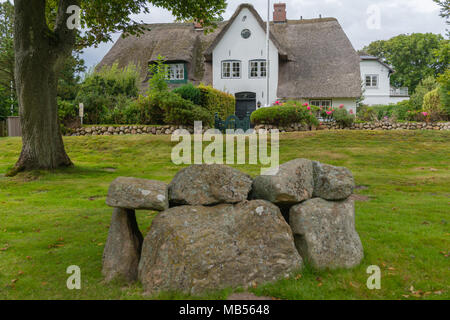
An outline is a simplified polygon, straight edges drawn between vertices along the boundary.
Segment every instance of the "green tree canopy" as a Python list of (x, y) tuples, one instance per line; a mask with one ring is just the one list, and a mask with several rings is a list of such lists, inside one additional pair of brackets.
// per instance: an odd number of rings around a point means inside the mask
[[(176, 19), (201, 21), (207, 31), (224, 12), (226, 7), (226, 0), (33, 0), (14, 0), (14, 37), (17, 95), (19, 100), (22, 129), (22, 152), (10, 176), (22, 170), (50, 169), (73, 165), (65, 150), (58, 121), (57, 95), (58, 87), (58, 73), (64, 68), (64, 63), (74, 50), (98, 44), (112, 39), (112, 34), (122, 32), (123, 36), (140, 34), (149, 28), (132, 20), (130, 14), (150, 13), (150, 5), (166, 9), (172, 12)], [(73, 28), (72, 21), (78, 22), (81, 28)], [(81, 20), (76, 18), (79, 11)]]
[(14, 80), (14, 29), (14, 6), (8, 1), (0, 4), (0, 84), (5, 90), (9, 91), (12, 83), (13, 89), (15, 89)]
[(391, 85), (398, 87), (408, 87), (413, 93), (421, 80), (429, 76), (435, 77), (445, 71), (449, 64), (449, 59), (448, 54), (437, 57), (436, 52), (440, 51), (444, 46), (448, 46), (448, 40), (444, 40), (443, 36), (430, 33), (423, 34), (419, 33), (408, 35), (400, 35), (387, 40), (382, 40), (373, 42), (368, 46), (363, 49), (368, 53), (378, 57), (394, 67), (395, 72), (391, 77)]

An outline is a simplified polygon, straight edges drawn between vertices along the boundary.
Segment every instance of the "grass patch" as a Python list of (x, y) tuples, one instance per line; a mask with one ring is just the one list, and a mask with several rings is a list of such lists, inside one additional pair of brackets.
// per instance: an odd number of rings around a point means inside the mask
[[(361, 186), (356, 192), (370, 200), (356, 202), (356, 225), (365, 250), (365, 257), (360, 267), (351, 270), (315, 271), (307, 267), (300, 273), (289, 279), (251, 289), (255, 294), (284, 299), (448, 299), (450, 286), (449, 252), (450, 248), (450, 166), (450, 133), (426, 131), (328, 131), (318, 132), (281, 134), (280, 159), (282, 163), (295, 158), (307, 158), (346, 167), (353, 171), (357, 185)], [(139, 284), (127, 286), (119, 282), (104, 284), (101, 274), (101, 261), (112, 210), (104, 204), (109, 183), (119, 176), (132, 176), (169, 182), (180, 168), (169, 161), (173, 144), (167, 136), (136, 135), (128, 136), (65, 137), (65, 145), (76, 167), (52, 172), (21, 173), (12, 178), (5, 177), (5, 173), (12, 168), (20, 153), (21, 141), (17, 138), (0, 138), (0, 299), (146, 299)], [(82, 274), (82, 290), (69, 291), (66, 287), (66, 268), (71, 265), (80, 265)], [(367, 277), (366, 270), (369, 265), (378, 265), (382, 270), (382, 289), (371, 291), (366, 288)], [(154, 299), (224, 299), (234, 290), (223, 290), (200, 297), (190, 297), (173, 293), (161, 294)], [(140, 227), (144, 235), (149, 229), (155, 212), (137, 212)], [(234, 166), (252, 175), (257, 175), (260, 169), (254, 165)]]

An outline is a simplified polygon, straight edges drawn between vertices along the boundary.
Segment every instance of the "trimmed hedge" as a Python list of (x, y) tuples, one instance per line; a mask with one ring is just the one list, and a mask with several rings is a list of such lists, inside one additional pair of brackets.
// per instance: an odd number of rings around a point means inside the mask
[(313, 113), (313, 110), (308, 110), (308, 106), (301, 106), (293, 102), (290, 102), (286, 104), (281, 106), (280, 105), (269, 107), (259, 109), (252, 113), (251, 118), (251, 122), (256, 125), (269, 124), (269, 125), (284, 126), (289, 125), (295, 123), (301, 123), (318, 126), (319, 122), (316, 117)]
[(214, 116), (215, 113), (218, 113), (222, 119), (225, 119), (229, 116), (235, 114), (235, 105), (236, 103), (235, 98), (233, 95), (217, 90), (212, 87), (201, 84), (202, 85), (197, 86), (201, 93), (201, 100), (200, 105), (206, 109)]
[(164, 111), (164, 121), (166, 124), (183, 125), (193, 125), (195, 121), (201, 121), (205, 124), (212, 125), (214, 117), (214, 115), (204, 108), (195, 104), (190, 101), (185, 99), (173, 92), (162, 92), (150, 97), (150, 101), (157, 100), (158, 107)]

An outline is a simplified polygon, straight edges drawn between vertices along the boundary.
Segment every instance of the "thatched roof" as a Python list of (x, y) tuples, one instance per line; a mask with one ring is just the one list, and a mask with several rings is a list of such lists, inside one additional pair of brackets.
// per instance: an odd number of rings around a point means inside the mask
[[(289, 20), (285, 23), (271, 23), (271, 36), (280, 53), (279, 81), (278, 98), (338, 98), (357, 97), (361, 96), (360, 59), (349, 40), (336, 19), (331, 18), (304, 20)], [(206, 35), (202, 31), (195, 29), (193, 23), (179, 23), (157, 24), (147, 25), (151, 29), (138, 38), (133, 36), (125, 38), (120, 38), (98, 66), (112, 65), (116, 60), (122, 68), (130, 62), (141, 65), (141, 80), (145, 80), (147, 76), (147, 65), (159, 55), (165, 56), (168, 61), (183, 61), (187, 63), (189, 81), (196, 83), (212, 84), (212, 66), (210, 60), (212, 50), (233, 20), (219, 23), (215, 31)], [(264, 22), (251, 5), (245, 4), (239, 7), (233, 18), (245, 7), (253, 11), (263, 28)]]
[[(120, 37), (115, 44), (103, 59), (97, 67), (98, 68), (118, 62), (120, 68), (127, 66), (130, 62), (140, 66), (141, 73), (141, 80), (144, 81), (147, 77), (147, 67), (149, 63), (156, 60), (159, 55), (163, 56), (168, 61), (182, 61), (187, 63), (188, 69), (189, 81), (196, 83), (202, 82), (208, 84), (212, 84), (212, 76), (211, 65), (207, 63), (204, 54), (206, 50), (226, 23), (220, 22), (216, 30), (212, 33), (206, 34), (201, 30), (195, 29), (193, 23), (181, 23), (153, 24), (145, 25), (149, 30), (139, 37), (131, 36), (124, 38)], [(143, 82), (143, 86), (147, 85)]]
[(288, 98), (332, 98), (359, 97), (361, 93), (361, 86), (359, 57), (337, 20), (332, 18), (288, 21), (283, 24), (273, 24), (272, 29), (274, 34), (280, 41), (292, 53), (293, 57), (288, 63), (280, 63), (278, 96)]

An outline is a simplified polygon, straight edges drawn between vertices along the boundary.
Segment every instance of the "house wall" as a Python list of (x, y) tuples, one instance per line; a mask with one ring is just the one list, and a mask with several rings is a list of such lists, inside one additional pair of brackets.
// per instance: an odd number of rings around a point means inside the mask
[[(234, 95), (239, 92), (256, 92), (256, 102), (260, 101), (263, 107), (266, 102), (266, 78), (258, 79), (249, 79), (249, 61), (256, 59), (266, 59), (266, 35), (265, 31), (259, 24), (251, 12), (247, 9), (243, 9), (213, 51), (213, 85), (216, 89), (224, 91)], [(277, 100), (278, 78), (278, 51), (274, 44), (270, 41), (270, 99), (272, 104)], [(221, 62), (224, 60), (241, 60), (241, 79), (222, 79), (221, 68)], [(242, 39), (241, 34), (243, 29), (248, 29), (253, 33), (249, 39)], [(242, 20), (245, 15), (247, 17), (245, 21)]]
[[(362, 60), (360, 64), (361, 74), (361, 80), (363, 83), (365, 90), (364, 94), (365, 100), (361, 103), (369, 105), (382, 105), (395, 104), (401, 101), (405, 100), (409, 100), (409, 97), (391, 97), (390, 92), (390, 84), (389, 69), (385, 66), (379, 62), (374, 60)], [(365, 79), (366, 75), (378, 75), (379, 84), (377, 88), (365, 88)]]
[(347, 108), (347, 111), (353, 111), (353, 115), (354, 113), (356, 116), (356, 112), (357, 102), (355, 98), (333, 98), (332, 100), (333, 106), (334, 108), (338, 108), (342, 103), (344, 106), (346, 110)]
[(411, 99), (408, 97), (394, 97), (382, 95), (372, 96), (367, 96), (365, 93), (365, 98), (362, 104), (365, 104), (370, 106), (377, 105), (384, 105), (395, 104), (402, 101)]

